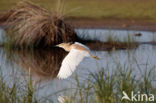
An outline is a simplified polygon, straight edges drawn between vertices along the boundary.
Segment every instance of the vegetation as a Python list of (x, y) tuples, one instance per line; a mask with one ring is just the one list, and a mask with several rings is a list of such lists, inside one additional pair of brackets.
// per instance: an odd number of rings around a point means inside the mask
[(0, 103), (35, 103), (37, 102), (35, 97), (34, 94), (35, 91), (33, 85), (32, 86), (32, 81), (31, 76), (29, 79), (27, 83), (26, 87), (23, 88), (18, 86), (18, 85), (15, 81), (13, 85), (12, 83), (12, 86), (8, 86), (5, 82), (4, 77), (2, 75), (4, 74), (1, 74), (0, 77)]
[[(66, 15), (66, 16), (74, 18), (84, 18), (103, 19), (124, 19), (128, 19), (141, 20), (152, 21), (156, 21), (156, 15), (155, 10), (156, 12), (156, 6), (155, 8), (156, 1), (154, 0), (114, 0), (64, 0), (64, 12)], [(53, 11), (56, 7), (56, 1), (58, 0), (30, 0), (46, 8), (51, 11)], [(2, 11), (6, 10), (14, 5), (21, 0), (1, 0), (0, 3), (0, 10)]]
[[(125, 91), (129, 96), (131, 95), (131, 91), (133, 91), (136, 93), (140, 92), (140, 94), (144, 94), (145, 92), (148, 96), (151, 94), (155, 95), (156, 93), (155, 80), (154, 81), (155, 75), (155, 66), (151, 66), (148, 69), (146, 65), (145, 67), (145, 71), (136, 73), (133, 69), (130, 62), (126, 67), (126, 65), (122, 65), (116, 60), (115, 59), (116, 63), (115, 66), (111, 69), (108, 65), (104, 68), (100, 69), (96, 72), (92, 73), (90, 73), (86, 79), (77, 77), (79, 76), (75, 76), (76, 86), (77, 87), (71, 88), (66, 88), (56, 93), (50, 95), (57, 95), (55, 94), (62, 92), (66, 94), (60, 96), (59, 99), (60, 101), (64, 101), (64, 103), (116, 103), (121, 103), (121, 99), (123, 95), (122, 92)], [(57, 102), (47, 98), (51, 98), (49, 97), (37, 98), (36, 90), (30, 75), (29, 76), (28, 82), (25, 88), (21, 89), (16, 82), (11, 86), (6, 85), (4, 78), (6, 76), (2, 76), (2, 73), (0, 76), (0, 103), (29, 103), (37, 103), (48, 102), (50, 103)], [(122, 103), (131, 103), (131, 101), (125, 100), (123, 100)], [(138, 102), (136, 103), (146, 103), (142, 101)], [(139, 67), (135, 69), (139, 69), (140, 67), (138, 66)], [(43, 99), (46, 98), (46, 100)], [(145, 102), (145, 97), (144, 100)]]
[(77, 37), (75, 32), (73, 28), (69, 25), (64, 22), (62, 16), (57, 13), (54, 12), (52, 13), (41, 7), (32, 3), (28, 2), (19, 2), (17, 5), (8, 11), (4, 13), (0, 16), (0, 20), (2, 24), (3, 25), (7, 26), (7, 30), (9, 31), (13, 31), (11, 33), (7, 33), (8, 37), (12, 40), (14, 45), (21, 46), (32, 46), (36, 47), (41, 46), (48, 47), (64, 42), (69, 42), (76, 41)]
[[(156, 94), (155, 77), (155, 66), (150, 66), (145, 65), (145, 70), (142, 75), (141, 72), (136, 73), (130, 62), (124, 65), (120, 64), (120, 62), (116, 61), (112, 68), (108, 66), (103, 68), (99, 68), (98, 72), (90, 73), (85, 80), (81, 81), (77, 75), (75, 78), (76, 84), (76, 88), (69, 88), (58, 92), (58, 93), (67, 91), (69, 94), (65, 94), (59, 97), (59, 100), (68, 103), (121, 103), (122, 93), (124, 90), (129, 96), (131, 93), (131, 91), (145, 93), (149, 96), (149, 94)], [(4, 45), (7, 49), (11, 48), (13, 43), (21, 45), (25, 44), (32, 45), (30, 44), (38, 45), (42, 44), (46, 46), (51, 46), (51, 44), (56, 44), (62, 42), (76, 41), (76, 35), (72, 28), (65, 23), (60, 15), (57, 14), (57, 17), (53, 16), (50, 12), (35, 4), (31, 4), (27, 2), (18, 4), (15, 8), (10, 9), (10, 11), (3, 13), (5, 14), (3, 20), (8, 22), (8, 25), (14, 30), (19, 32), (12, 33), (7, 33), (11, 37), (16, 37), (12, 39), (10, 38)], [(155, 0), (111, 0), (84, 0), (80, 1), (76, 0), (69, 0), (64, 3), (65, 9), (65, 16), (67, 13), (67, 17), (82, 18), (88, 18), (101, 19), (105, 18), (122, 19), (147, 19), (150, 21), (156, 21), (156, 13)], [(66, 53), (60, 52), (56, 48), (49, 52), (45, 50), (41, 50), (41, 54), (34, 51), (30, 51), (38, 55), (35, 56), (27, 51), (23, 50), (22, 52), (16, 51), (10, 54), (17, 54), (19, 58), (15, 58), (17, 63), (30, 72), (31, 67), (33, 72), (44, 79), (55, 78), (59, 68), (58, 64), (61, 64), (61, 55), (65, 56)], [(56, 102), (49, 99), (51, 97), (45, 97), (46, 99), (42, 98), (38, 98), (36, 89), (30, 74), (25, 86), (19, 87), (16, 78), (14, 84), (7, 84), (4, 75), (0, 72), (0, 103), (37, 103)], [(104, 43), (100, 42), (95, 42), (91, 40), (78, 40), (95, 50), (108, 49), (114, 49), (112, 48), (121, 49), (134, 48), (138, 46), (138, 42), (135, 42), (133, 38), (129, 37), (122, 41), (119, 39), (110, 35), (109, 35)], [(40, 4), (49, 10), (56, 8), (54, 2), (57, 1), (45, 0), (31, 0), (36, 3)], [(9, 8), (20, 0), (9, 1), (5, 0), (0, 0), (0, 10), (5, 10)], [(55, 71), (47, 69), (55, 66)], [(131, 103), (127, 100), (123, 100), (122, 103)], [(56, 60), (58, 61), (55, 64), (50, 62)], [(66, 34), (71, 34), (71, 36), (67, 37)], [(140, 68), (136, 61), (139, 71)], [(49, 23), (50, 20), (53, 23)], [(153, 44), (156, 42), (153, 40)], [(58, 94), (56, 93), (51, 95)], [(21, 9), (23, 13), (21, 13)], [(50, 40), (53, 38), (54, 40)], [(0, 67), (0, 71), (2, 70)]]
[[(97, 39), (97, 33), (90, 35), (91, 34), (87, 35), (86, 34), (88, 34), (88, 32), (86, 32), (85, 31), (85, 35), (83, 34), (79, 34), (81, 35), (80, 39), (81, 38), (80, 42), (81, 42), (89, 47), (90, 49), (95, 50), (106, 50), (119, 49), (117, 50), (122, 49), (130, 49), (137, 48), (139, 45), (139, 43), (135, 41), (135, 37), (129, 35), (122, 40), (118, 37), (113, 35), (112, 34), (110, 31), (107, 35), (107, 33), (101, 36), (104, 36), (102, 37), (101, 38), (106, 37), (104, 38), (107, 40), (103, 41), (99, 41), (101, 40)], [(98, 37), (99, 39), (100, 37), (99, 35)]]
[(108, 35), (106, 39), (106, 42), (104, 42), (108, 45), (110, 45), (110, 47), (118, 49), (129, 49), (138, 47), (139, 44), (138, 44), (132, 36), (128, 35), (128, 37), (123, 40), (120, 40), (119, 38), (112, 35)]
[[(62, 96), (61, 100), (63, 101), (67, 101), (65, 103), (108, 103), (131, 103), (133, 102), (131, 101), (125, 100), (121, 100), (123, 93), (121, 92), (125, 91), (130, 97), (132, 91), (136, 93), (137, 95), (138, 91), (142, 94), (146, 93), (149, 97), (149, 94), (153, 94), (154, 95), (156, 94), (156, 90), (154, 78), (155, 72), (155, 67), (151, 68), (148, 73), (146, 69), (145, 72), (146, 73), (139, 75), (141, 74), (133, 74), (134, 72), (131, 67), (126, 67), (125, 65), (124, 69), (119, 62), (113, 69), (115, 71), (111, 72), (110, 71), (111, 67), (104, 68), (100, 70), (96, 73), (91, 73), (89, 77), (87, 79), (80, 83), (81, 80), (76, 79), (77, 83), (77, 88), (75, 94), (76, 95), (70, 95)], [(144, 97), (143, 101), (134, 101), (133, 103), (146, 103)], [(142, 76), (138, 78), (138, 75)], [(153, 102), (152, 102), (150, 103), (155, 103)], [(141, 78), (143, 79), (138, 79)]]

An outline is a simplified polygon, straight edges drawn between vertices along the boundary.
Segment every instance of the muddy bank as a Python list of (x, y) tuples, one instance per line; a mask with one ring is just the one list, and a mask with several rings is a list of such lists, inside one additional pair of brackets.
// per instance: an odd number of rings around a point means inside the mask
[[(75, 28), (90, 28), (107, 29), (120, 29), (135, 30), (152, 31), (156, 32), (156, 21), (149, 20), (145, 19), (146, 20), (142, 19), (122, 19), (106, 18), (99, 19), (85, 18), (81, 18), (69, 17), (65, 19), (66, 22), (70, 24)], [(3, 20), (0, 20), (0, 27), (3, 28), (7, 28), (3, 25), (2, 24)], [(4, 12), (7, 12), (5, 11), (0, 11), (0, 18), (1, 16)]]
[(135, 30), (151, 31), (156, 31), (156, 22), (154, 21), (141, 20), (137, 20), (121, 19), (90, 19), (84, 18), (86, 19), (82, 18), (84, 19), (78, 18), (80, 19), (76, 18), (69, 18), (67, 19), (66, 19), (68, 23), (69, 23), (75, 27), (76, 28), (94, 28), (109, 29), (120, 29)]

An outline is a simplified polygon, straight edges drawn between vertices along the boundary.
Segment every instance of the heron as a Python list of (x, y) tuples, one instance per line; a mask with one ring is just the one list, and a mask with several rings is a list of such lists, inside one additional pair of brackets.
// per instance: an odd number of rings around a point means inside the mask
[(75, 71), (77, 67), (80, 63), (85, 57), (89, 57), (93, 58), (97, 60), (100, 59), (96, 56), (92, 55), (90, 49), (86, 46), (78, 42), (74, 42), (76, 43), (71, 44), (73, 43), (62, 43), (55, 46), (62, 48), (66, 51), (69, 52), (65, 58), (63, 60), (59, 71), (57, 77), (60, 79), (65, 79), (72, 75), (73, 72)]

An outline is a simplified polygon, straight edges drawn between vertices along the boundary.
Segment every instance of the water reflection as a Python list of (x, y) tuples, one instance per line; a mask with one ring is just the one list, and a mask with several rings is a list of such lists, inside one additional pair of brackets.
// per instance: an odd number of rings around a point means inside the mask
[[(74, 88), (76, 83), (75, 82), (73, 76), (67, 79), (63, 80), (59, 80), (54, 77), (56, 77), (62, 62), (64, 58), (68, 53), (63, 50), (64, 49), (58, 48), (45, 49), (25, 50), (17, 49), (10, 51), (11, 50), (7, 51), (3, 49), (5, 48), (0, 48), (0, 64), (1, 70), (0, 72), (3, 72), (3, 77), (7, 77), (6, 82), (8, 82), (7, 85), (11, 85), (9, 84), (15, 79), (9, 74), (13, 75), (14, 74), (20, 80), (23, 84), (23, 78), (27, 78), (29, 73), (29, 68), (30, 68), (33, 79), (38, 82), (43, 84), (44, 88), (40, 89), (37, 93), (39, 96), (37, 97), (44, 97), (52, 94), (61, 90), (65, 88)], [(139, 45), (139, 47), (135, 49), (114, 51), (110, 52), (104, 51), (105, 49), (102, 47), (106, 47), (105, 45), (93, 43), (86, 43), (87, 46), (92, 49), (97, 50), (93, 52), (100, 58), (99, 62), (91, 60), (86, 60), (85, 63), (80, 64), (80, 65), (74, 73), (76, 74), (77, 73), (80, 78), (80, 79), (83, 83), (84, 81), (91, 72), (96, 72), (102, 68), (104, 68), (106, 73), (108, 67), (110, 74), (114, 72), (117, 68), (117, 63), (120, 63), (121, 67), (122, 68), (127, 70), (130, 66), (134, 75), (138, 76), (138, 77), (140, 81), (140, 77), (143, 77), (145, 73), (148, 73), (151, 68), (155, 68), (152, 72), (152, 78), (153, 76), (156, 81), (156, 50), (156, 46), (152, 45), (146, 44)], [(136, 37), (136, 40), (142, 42), (148, 42), (152, 40), (155, 36), (155, 33), (149, 32), (141, 32), (143, 35), (139, 37)], [(89, 34), (87, 35), (92, 35), (99, 39), (102, 41), (105, 41), (105, 36), (104, 35), (106, 30), (97, 30), (97, 35), (93, 35), (94, 34), (93, 30), (88, 30)], [(121, 32), (113, 35), (117, 35), (117, 37), (122, 38), (120, 39), (125, 38), (126, 31)], [(56, 99), (53, 95), (48, 98), (52, 98)], [(156, 86), (155, 80), (154, 82), (153, 81), (154, 86)], [(22, 83), (19, 87), (23, 87)], [(98, 32), (102, 32), (101, 34)], [(96, 63), (97, 62), (97, 65), (95, 65)]]
[(62, 61), (67, 54), (63, 49), (57, 48), (53, 48), (49, 49), (42, 49), (28, 50), (24, 50), (18, 49), (11, 51), (11, 54), (15, 54), (11, 56), (10, 60), (12, 60), (12, 62), (16, 63), (18, 67), (22, 69), (23, 71), (28, 72), (30, 71), (34, 80), (38, 82), (39, 81), (44, 81), (52, 79), (56, 77), (59, 71), (59, 69), (61, 65)]

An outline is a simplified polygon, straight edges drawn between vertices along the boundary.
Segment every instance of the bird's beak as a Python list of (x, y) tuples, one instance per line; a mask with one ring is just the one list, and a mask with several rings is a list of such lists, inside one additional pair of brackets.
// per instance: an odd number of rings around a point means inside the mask
[(97, 60), (98, 60), (100, 59), (96, 56), (93, 56), (91, 57)]
[(60, 47), (60, 44), (56, 45), (54, 46), (56, 47)]

